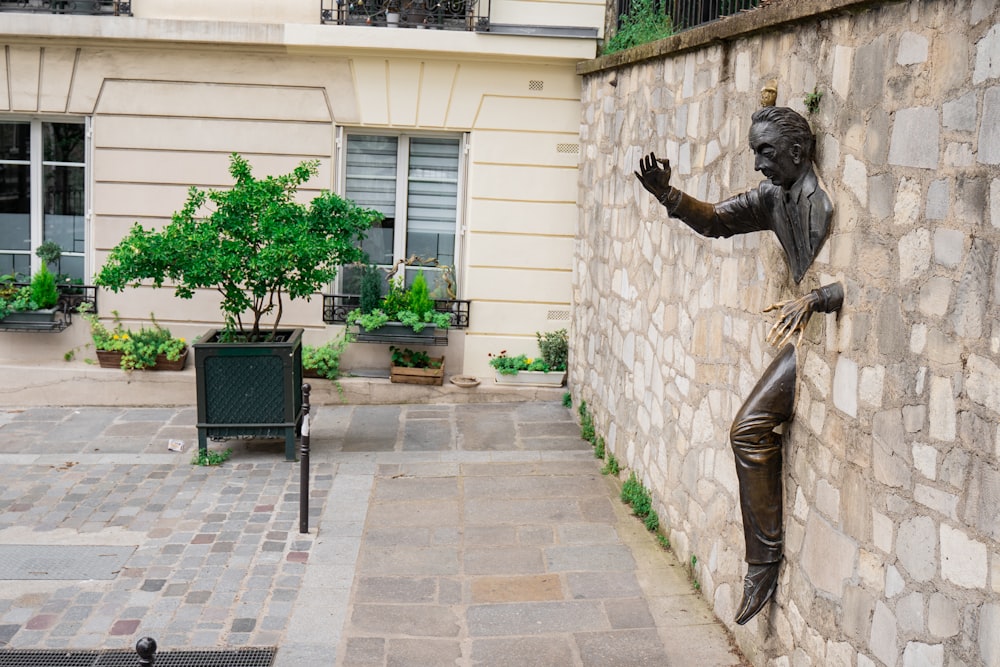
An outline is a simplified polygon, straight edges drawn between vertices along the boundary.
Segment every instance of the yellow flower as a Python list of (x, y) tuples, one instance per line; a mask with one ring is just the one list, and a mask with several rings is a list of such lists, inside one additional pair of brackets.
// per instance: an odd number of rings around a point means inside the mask
[(178, 339), (181, 343), (186, 343), (186, 339), (182, 337)]
[(533, 359), (531, 358), (526, 358), (526, 363), (530, 365), (532, 362), (533, 364)]
[(115, 340), (117, 340), (119, 339), (119, 335), (117, 334), (115, 334), (111, 337)]

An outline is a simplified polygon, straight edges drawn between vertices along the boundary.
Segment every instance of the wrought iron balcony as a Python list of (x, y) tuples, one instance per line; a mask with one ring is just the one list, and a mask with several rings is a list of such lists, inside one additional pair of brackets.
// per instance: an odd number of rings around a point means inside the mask
[(132, 16), (131, 0), (0, 0), (0, 12), (20, 12), (58, 14), (122, 16)]
[(437, 29), (467, 31), (489, 31), (489, 0), (321, 0), (321, 22), (327, 24), (390, 27), (397, 28)]

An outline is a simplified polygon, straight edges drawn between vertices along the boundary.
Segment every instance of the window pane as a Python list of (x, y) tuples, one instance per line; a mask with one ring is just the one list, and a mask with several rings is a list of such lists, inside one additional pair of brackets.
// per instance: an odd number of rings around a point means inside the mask
[(0, 250), (30, 250), (30, 165), (0, 164)]
[(391, 137), (349, 135), (347, 139), (346, 174), (346, 197), (361, 206), (378, 210), (388, 219), (395, 219), (397, 138)]
[(439, 264), (453, 266), (455, 257), (458, 179), (460, 148), (459, 139), (411, 138), (410, 143), (410, 152), (408, 186), (407, 256), (414, 255), (426, 260), (436, 259)]
[(67, 276), (71, 279), (77, 279), (82, 281), (84, 278), (84, 257), (80, 255), (71, 255), (63, 254), (59, 260), (58, 273), (62, 276)]
[(30, 159), (29, 149), (30, 145), (30, 123), (1, 123), (0, 128), (0, 160), (19, 160), (26, 161)]
[(27, 278), (30, 272), (30, 255), (26, 254), (0, 253), (0, 275), (12, 275), (21, 274), (21, 278)]
[(60, 123), (42, 123), (42, 129), (45, 161), (83, 163), (85, 143), (84, 138), (84, 125), (76, 123), (72, 124)]
[(45, 193), (43, 227), (44, 240), (57, 242), (64, 252), (85, 252), (84, 181), (84, 169), (80, 167), (46, 166), (44, 170)]

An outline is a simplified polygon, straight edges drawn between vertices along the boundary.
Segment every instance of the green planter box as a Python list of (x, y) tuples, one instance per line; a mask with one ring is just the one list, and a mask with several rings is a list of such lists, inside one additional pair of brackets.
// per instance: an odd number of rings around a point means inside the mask
[(302, 329), (279, 330), (280, 342), (254, 343), (215, 343), (220, 330), (210, 330), (193, 345), (197, 394), (197, 425), (200, 451), (206, 450), (208, 437), (221, 438), (247, 436), (266, 438), (283, 437), (285, 441), (285, 456), (288, 461), (296, 460), (295, 438), (300, 418), (302, 377), (301, 348)]

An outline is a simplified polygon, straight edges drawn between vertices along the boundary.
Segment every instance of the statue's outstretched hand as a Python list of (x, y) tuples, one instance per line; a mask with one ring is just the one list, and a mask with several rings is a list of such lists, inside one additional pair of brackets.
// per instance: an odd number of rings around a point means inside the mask
[(798, 333), (796, 345), (800, 344), (806, 327), (818, 301), (818, 297), (811, 292), (796, 299), (776, 303), (765, 308), (763, 312), (779, 310), (780, 312), (778, 321), (773, 325), (766, 337), (766, 341), (772, 345), (778, 347), (784, 346)]
[(669, 160), (656, 158), (653, 152), (640, 159), (640, 169), (634, 173), (645, 189), (659, 199), (663, 195), (669, 192), (671, 171)]

